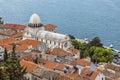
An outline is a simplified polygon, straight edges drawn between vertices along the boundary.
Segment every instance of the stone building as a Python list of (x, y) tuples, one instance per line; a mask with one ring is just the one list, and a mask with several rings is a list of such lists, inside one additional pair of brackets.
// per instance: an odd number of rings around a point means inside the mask
[(58, 47), (66, 50), (71, 47), (72, 47), (71, 42), (71, 40), (68, 35), (67, 35), (56, 33), (56, 29), (55, 26), (53, 27), (50, 26), (52, 25), (47, 25), (51, 27), (49, 28), (48, 27), (43, 25), (41, 22), (40, 18), (35, 12), (30, 18), (28, 25), (25, 30), (24, 32), (23, 39), (31, 39), (38, 40), (42, 42), (46, 43), (47, 47), (52, 48)]

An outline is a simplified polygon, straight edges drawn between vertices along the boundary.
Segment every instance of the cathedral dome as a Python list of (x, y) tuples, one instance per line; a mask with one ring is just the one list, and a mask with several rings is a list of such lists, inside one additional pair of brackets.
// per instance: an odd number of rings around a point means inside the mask
[(30, 18), (28, 26), (31, 27), (38, 27), (42, 26), (40, 18), (38, 14), (34, 13)]

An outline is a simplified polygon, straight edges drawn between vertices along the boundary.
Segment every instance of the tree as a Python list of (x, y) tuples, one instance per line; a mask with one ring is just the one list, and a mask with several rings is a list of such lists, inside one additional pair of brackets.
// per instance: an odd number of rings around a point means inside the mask
[(89, 55), (89, 53), (87, 49), (85, 49), (84, 54), (84, 58), (88, 57)]
[(69, 34), (68, 37), (69, 35), (70, 39), (75, 39), (75, 37), (73, 35)]
[(97, 48), (95, 46), (91, 46), (88, 50), (90, 58), (91, 56), (91, 59), (94, 54), (94, 50)]
[(3, 80), (3, 72), (1, 66), (0, 69), (0, 80)]
[(89, 56), (88, 49), (88, 45), (86, 43), (82, 43), (76, 40), (72, 40), (72, 44), (74, 47), (75, 48), (80, 50), (80, 58), (84, 58), (88, 56)]
[(94, 38), (90, 41), (88, 45), (89, 45), (89, 47), (93, 46), (102, 47), (104, 45), (100, 42), (102, 41), (98, 38), (100, 37), (96, 37)]
[(93, 61), (98, 63), (101, 62), (111, 62), (113, 58), (112, 50), (110, 49), (108, 49), (100, 47), (92, 47), (93, 51), (92, 53), (93, 53), (91, 58), (92, 58)]
[(4, 60), (5, 62), (8, 58), (8, 55), (7, 50), (5, 47), (4, 54)]
[(81, 43), (79, 44), (80, 54), (80, 58), (84, 58), (88, 56), (87, 53), (88, 55), (87, 51), (87, 47), (88, 48), (86, 43)]
[(75, 47), (73, 48), (79, 49), (80, 47), (80, 42), (77, 41), (77, 40), (73, 40), (71, 41), (73, 46)]
[[(8, 53), (11, 54), (7, 57), (3, 63), (3, 67), (2, 72), (3, 76), (3, 80), (26, 80), (26, 78), (24, 76), (25, 72), (26, 74), (26, 69), (21, 66), (20, 63), (20, 62), (15, 51), (15, 45), (13, 45), (13, 49), (11, 53)], [(5, 51), (4, 56), (7, 55), (8, 55), (8, 54), (6, 50), (5, 48)]]

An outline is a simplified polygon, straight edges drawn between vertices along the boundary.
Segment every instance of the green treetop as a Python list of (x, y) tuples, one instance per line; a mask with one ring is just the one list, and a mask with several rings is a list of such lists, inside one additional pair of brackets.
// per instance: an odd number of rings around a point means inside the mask
[(94, 46), (89, 49), (89, 50), (92, 60), (93, 61), (98, 63), (101, 62), (108, 62), (106, 63), (111, 62), (112, 62), (113, 58), (113, 54), (111, 49), (101, 48), (103, 47), (96, 47)]
[(0, 72), (2, 75), (2, 79), (0, 79), (1, 80), (27, 80), (24, 76), (25, 72), (26, 74), (26, 69), (21, 66), (20, 63), (20, 62), (15, 51), (15, 45), (13, 45), (13, 49), (11, 53), (8, 53), (10, 54), (9, 57), (6, 49), (5, 48), (4, 57), (4, 61), (2, 66), (3, 68), (4, 69), (0, 70)]
[(90, 48), (92, 46), (102, 47), (104, 45), (100, 42), (102, 41), (98, 38), (100, 37), (97, 37), (93, 38), (89, 43)]

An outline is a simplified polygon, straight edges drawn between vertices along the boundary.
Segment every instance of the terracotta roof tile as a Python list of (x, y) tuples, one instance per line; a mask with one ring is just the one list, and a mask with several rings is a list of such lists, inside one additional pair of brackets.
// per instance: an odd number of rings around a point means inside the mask
[(33, 45), (31, 46), (35, 48), (36, 47), (37, 47), (40, 42), (38, 40), (34, 40), (26, 39), (24, 40), (19, 42), (18, 44), (23, 45), (30, 46)]
[(20, 63), (20, 65), (25, 67), (27, 72), (32, 72), (38, 67), (40, 66), (34, 63), (29, 61), (21, 60)]
[(15, 38), (22, 37), (23, 36), (23, 32), (17, 32), (16, 34), (11, 36), (11, 37)]
[(49, 62), (48, 60), (38, 59), (38, 62), (41, 63), (45, 64)]
[(53, 69), (51, 70), (55, 69), (55, 68), (57, 64), (57, 62), (50, 61), (41, 59), (38, 59), (38, 62), (43, 63), (43, 66), (49, 69)]
[(21, 41), (16, 44), (18, 44), (20, 45), (16, 47), (16, 50), (24, 50), (28, 49), (28, 47), (32, 46), (32, 48), (36, 48), (40, 42), (36, 40), (33, 40), (28, 39)]
[(4, 25), (4, 28), (8, 28), (15, 29), (23, 30), (27, 27), (25, 25), (17, 24), (8, 24), (8, 23)]
[(8, 50), (12, 50), (13, 46), (11, 45), (5, 44), (7, 45), (4, 45), (2, 46)]
[(74, 54), (76, 54), (80, 51), (78, 49), (72, 48), (68, 50), (70, 51), (70, 52)]
[(49, 61), (44, 65), (47, 69), (48, 68), (53, 70), (57, 64), (58, 63)]
[(90, 68), (83, 68), (81, 71), (81, 75), (80, 73), (81, 77), (81, 78), (91, 80), (95, 80), (95, 79), (99, 73), (89, 69)]
[(2, 46), (8, 50), (11, 50), (12, 49), (12, 45), (10, 44), (14, 43), (19, 45), (16, 46), (16, 50), (22, 50), (23, 51), (27, 49), (31, 46), (33, 47), (31, 48), (36, 48), (40, 42), (36, 40), (32, 40), (28, 39), (21, 41), (16, 40), (13, 38), (6, 38), (1, 40), (0, 41), (0, 46)]
[(52, 52), (50, 53), (53, 55), (57, 55), (58, 57), (62, 57), (67, 55), (70, 54), (69, 52), (65, 51), (62, 49), (58, 48), (54, 48)]
[(20, 59), (21, 60), (31, 61), (32, 62), (33, 61), (32, 54), (28, 54), (21, 56)]
[(55, 69), (62, 70), (64, 69), (66, 65), (62, 64), (60, 64), (58, 63), (55, 67)]
[(74, 61), (70, 64), (73, 65), (80, 65), (84, 67), (86, 66), (90, 66), (91, 64), (92, 63), (84, 59), (78, 59)]
[(118, 66), (111, 64), (107, 64), (106, 67), (107, 68), (117, 71), (120, 71), (120, 66)]
[(15, 38), (7, 38), (0, 40), (0, 45), (3, 45), (12, 43), (17, 40), (13, 39)]
[(48, 24), (44, 26), (46, 30), (52, 29), (57, 27), (56, 26), (52, 24)]
[(20, 45), (16, 47), (16, 50), (23, 51), (28, 49), (28, 45)]
[(74, 80), (83, 80), (78, 74), (79, 70), (76, 70), (74, 73), (68, 72), (65, 74), (70, 77)]

